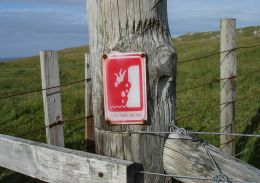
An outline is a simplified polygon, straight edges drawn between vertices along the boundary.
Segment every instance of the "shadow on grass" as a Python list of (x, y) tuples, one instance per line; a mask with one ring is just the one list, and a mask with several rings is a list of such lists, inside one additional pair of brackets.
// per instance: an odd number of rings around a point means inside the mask
[(254, 147), (253, 145), (254, 150), (251, 155), (249, 161), (249, 163), (259, 169), (260, 169), (260, 139), (259, 139), (255, 142)]
[[(254, 166), (258, 168), (260, 168), (260, 139), (258, 139), (251, 148), (253, 149), (252, 154), (251, 152), (248, 164), (249, 163)], [(243, 133), (248, 134), (253, 134), (259, 128), (260, 120), (260, 107), (257, 111), (255, 116), (251, 119), (251, 123), (247, 126), (243, 132)], [(237, 144), (236, 145), (236, 152), (238, 153), (243, 152), (243, 151), (245, 148), (247, 143), (249, 142), (250, 138), (251, 137), (240, 137)]]

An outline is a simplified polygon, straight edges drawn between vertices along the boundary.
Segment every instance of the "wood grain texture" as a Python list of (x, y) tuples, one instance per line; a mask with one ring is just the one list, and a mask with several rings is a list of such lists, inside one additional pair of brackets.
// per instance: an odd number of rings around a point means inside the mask
[[(90, 60), (92, 64), (93, 88), (93, 107), (95, 130), (96, 151), (99, 154), (125, 159), (144, 164), (144, 169), (148, 171), (163, 173), (162, 157), (163, 147), (166, 137), (163, 135), (159, 136), (151, 135), (143, 135), (136, 134), (129, 136), (116, 133), (122, 131), (137, 131), (141, 130), (150, 131), (169, 131), (169, 122), (175, 120), (175, 98), (176, 52), (172, 45), (172, 42), (168, 27), (167, 12), (167, 0), (122, 0), (118, 1), (114, 0), (88, 0), (88, 20), (90, 40)], [(147, 72), (148, 120), (146, 125), (126, 125), (110, 126), (105, 123), (104, 116), (102, 73), (102, 65), (101, 58), (103, 53), (120, 52), (139, 52), (144, 51), (147, 55)], [(164, 182), (165, 178), (157, 176), (145, 176), (145, 182), (150, 183)]]
[(9, 169), (38, 179), (43, 181), (55, 183), (87, 183), (85, 182), (94, 183), (142, 183), (143, 179), (140, 175), (136, 177), (135, 171), (142, 170), (141, 166), (128, 161), (121, 160), (88, 153), (68, 149), (61, 147), (50, 145), (40, 143), (17, 138), (4, 135), (0, 135), (0, 166), (4, 167)]
[[(61, 95), (61, 91), (60, 87), (55, 86), (60, 86), (59, 68), (58, 57), (58, 53), (54, 51), (42, 51), (40, 52), (41, 74), (42, 81), (43, 97), (44, 108), (45, 122), (45, 126), (48, 126), (58, 121), (62, 121)], [(60, 146), (64, 147), (64, 137), (63, 126), (64, 125), (60, 124), (50, 128), (46, 128), (46, 132), (47, 142), (48, 144)], [(55, 87), (56, 88), (52, 88), (50, 87)], [(50, 88), (52, 89), (46, 89)]]
[(85, 80), (86, 78), (85, 87), (85, 114), (87, 118), (86, 117), (85, 128), (85, 138), (86, 150), (89, 152), (95, 152), (95, 148), (94, 129), (94, 122), (93, 117), (89, 117), (93, 115), (92, 102), (92, 81), (90, 80), (91, 81), (87, 80), (92, 78), (91, 73), (91, 64), (89, 58), (89, 54), (85, 54)]
[[(224, 78), (229, 78), (237, 75), (236, 62), (236, 50), (229, 52), (221, 53), (220, 60), (220, 80), (221, 78), (220, 87), (220, 102), (226, 104), (220, 106), (221, 114), (221, 122), (220, 124), (221, 128), (221, 132), (228, 133), (234, 133), (235, 116), (236, 104), (235, 99), (236, 101), (236, 91), (237, 79), (235, 78), (221, 80)], [(236, 48), (236, 19), (222, 19), (221, 22), (221, 52), (226, 50), (230, 50)], [(225, 152), (232, 155), (235, 155), (235, 140), (234, 136), (220, 135), (220, 143), (223, 144), (220, 148)]]
[[(217, 174), (217, 170), (215, 168), (213, 163), (207, 153), (205, 149), (200, 142), (192, 142), (191, 140), (167, 139), (165, 145), (163, 155), (163, 161), (165, 170), (168, 174), (182, 176), (207, 177), (211, 178), (213, 176)], [(245, 163), (228, 154), (221, 152), (221, 150), (209, 144), (208, 148), (213, 157), (217, 164), (223, 174), (227, 176), (231, 179), (236, 180), (236, 182), (249, 182), (260, 183), (260, 170)], [(187, 183), (211, 182), (209, 180), (205, 181), (201, 180), (178, 179), (181, 181)]]

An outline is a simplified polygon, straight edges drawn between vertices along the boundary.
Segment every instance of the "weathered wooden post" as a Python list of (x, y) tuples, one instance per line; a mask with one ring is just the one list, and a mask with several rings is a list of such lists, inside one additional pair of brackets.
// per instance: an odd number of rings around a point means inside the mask
[(93, 115), (92, 108), (92, 90), (91, 71), (91, 66), (89, 60), (89, 54), (85, 54), (85, 117), (86, 115), (85, 124), (85, 144), (87, 152), (94, 152), (95, 148), (94, 133), (94, 123), (92, 115)]
[[(260, 183), (260, 170), (228, 154), (224, 153), (219, 149), (211, 145), (205, 144), (199, 141), (194, 141), (194, 137), (182, 135), (175, 134), (170, 136), (166, 141), (163, 155), (164, 165), (165, 171), (170, 175), (176, 175), (177, 179), (183, 182), (187, 183), (191, 183), (214, 182), (210, 180), (217, 180), (219, 177), (219, 181), (215, 182), (251, 182)], [(224, 181), (223, 178), (227, 177), (231, 181)], [(182, 178), (186, 176), (189, 178)]]
[[(221, 132), (230, 133), (234, 132), (235, 115), (236, 93), (236, 78), (237, 74), (236, 65), (236, 20), (234, 19), (222, 19), (221, 22), (221, 51), (220, 62), (220, 78), (221, 80), (220, 85), (221, 95), (220, 93), (221, 98), (220, 100), (221, 104), (224, 104), (220, 106), (221, 113)], [(220, 148), (225, 152), (234, 156), (235, 152), (235, 139), (233, 136), (223, 135), (220, 138), (220, 143), (222, 144)], [(222, 52), (227, 50), (231, 50), (232, 51)]]
[[(153, 172), (164, 173), (162, 159), (163, 147), (166, 137), (165, 135), (155, 135), (133, 134), (130, 136), (126, 134), (122, 134), (119, 132), (132, 131), (168, 131), (170, 121), (174, 122), (175, 116), (175, 88), (176, 66), (176, 52), (172, 45), (172, 41), (168, 27), (167, 10), (167, 0), (122, 0), (118, 1), (110, 0), (88, 0), (88, 20), (90, 40), (90, 61), (92, 65), (93, 93), (92, 99), (95, 130), (96, 153), (133, 161), (144, 165), (144, 170)], [(141, 52), (145, 52), (147, 56), (147, 78), (148, 112), (148, 120), (146, 125), (123, 125), (111, 126), (105, 123), (104, 114), (103, 96), (102, 75), (102, 55), (106, 53), (117, 52)], [(165, 178), (160, 176), (149, 176), (145, 175), (145, 182), (149, 183), (166, 182)]]
[[(46, 132), (47, 142), (48, 144), (60, 146), (64, 147), (64, 143), (63, 124), (59, 122), (63, 121), (62, 120), (61, 97), (61, 93), (60, 95), (61, 90), (60, 85), (59, 68), (58, 57), (58, 53), (54, 51), (40, 51), (41, 72), (43, 95), (44, 110), (45, 118), (45, 125), (50, 127), (46, 127)], [(52, 125), (56, 123), (58, 124), (56, 125)]]

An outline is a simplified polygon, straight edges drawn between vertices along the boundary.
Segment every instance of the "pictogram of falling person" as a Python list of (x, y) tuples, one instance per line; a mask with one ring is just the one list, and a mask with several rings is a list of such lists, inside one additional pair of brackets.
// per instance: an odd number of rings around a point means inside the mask
[(121, 107), (125, 108), (128, 100), (128, 94), (130, 90), (131, 86), (130, 82), (128, 82), (128, 80), (125, 76), (127, 71), (125, 70), (120, 69), (119, 73), (114, 73), (115, 77), (116, 75), (116, 80), (114, 84), (115, 87), (117, 91), (115, 95), (117, 97), (116, 102), (115, 101), (117, 107), (121, 108)]
[(128, 67), (128, 68), (124, 70), (121, 68), (118, 73), (114, 73), (115, 77), (113, 97), (113, 104), (112, 108), (129, 108), (127, 109), (133, 108), (140, 107), (140, 92), (139, 69), (140, 69), (138, 65), (133, 65)]

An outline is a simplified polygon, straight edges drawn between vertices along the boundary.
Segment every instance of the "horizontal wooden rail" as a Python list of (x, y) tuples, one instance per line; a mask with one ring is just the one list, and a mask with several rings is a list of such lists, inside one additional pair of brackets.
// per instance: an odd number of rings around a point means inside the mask
[(67, 149), (65, 148), (36, 142), (17, 138), (0, 134), (0, 166), (29, 176), (43, 181), (57, 183), (69, 183), (73, 182), (84, 183), (88, 182), (95, 183), (132, 183), (136, 182), (140, 183), (143, 182), (143, 176), (134, 172), (142, 170), (141, 166), (132, 162), (83, 152)]

